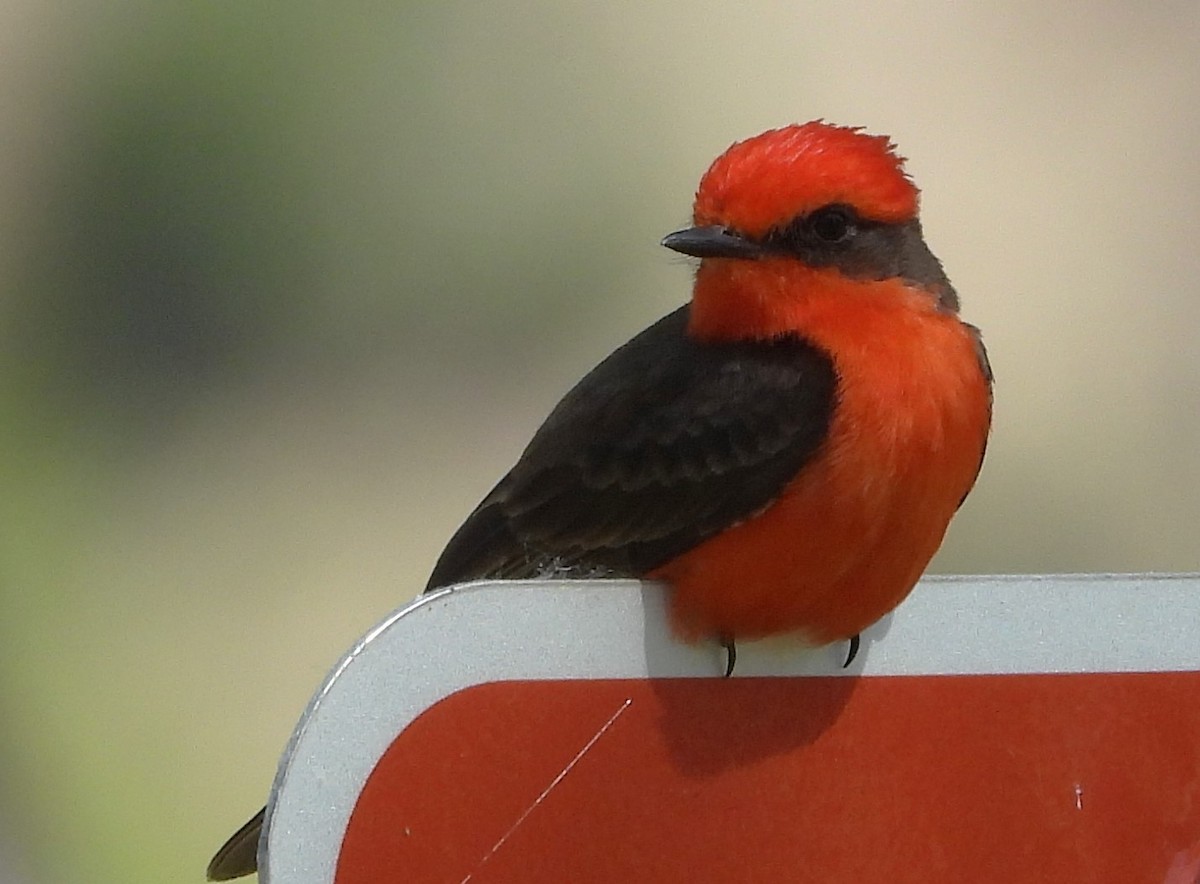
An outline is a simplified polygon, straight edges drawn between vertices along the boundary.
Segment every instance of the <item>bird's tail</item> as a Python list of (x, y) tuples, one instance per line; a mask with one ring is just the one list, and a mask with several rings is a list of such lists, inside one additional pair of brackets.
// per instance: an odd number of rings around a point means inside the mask
[(207, 868), (207, 880), (212, 881), (225, 881), (251, 874), (257, 871), (257, 853), (264, 820), (265, 808), (257, 813), (226, 841), (213, 857)]

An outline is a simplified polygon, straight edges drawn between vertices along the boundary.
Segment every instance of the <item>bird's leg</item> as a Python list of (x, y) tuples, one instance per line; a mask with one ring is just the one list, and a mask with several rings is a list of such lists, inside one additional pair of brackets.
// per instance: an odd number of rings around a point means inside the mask
[(860, 646), (860, 635), (856, 633), (849, 640), (849, 647), (847, 656), (842, 668), (848, 668), (857, 656)]
[(735, 641), (732, 637), (722, 636), (719, 639), (720, 643), (727, 653), (727, 660), (725, 672), (723, 677), (728, 678), (732, 675), (736, 664), (737, 654)]

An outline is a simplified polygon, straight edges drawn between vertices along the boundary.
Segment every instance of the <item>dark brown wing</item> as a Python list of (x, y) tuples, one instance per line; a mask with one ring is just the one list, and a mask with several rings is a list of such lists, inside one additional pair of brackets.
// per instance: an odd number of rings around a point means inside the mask
[[(427, 589), (485, 577), (587, 576), (593, 574), (641, 575), (735, 522), (761, 511), (818, 450), (827, 434), (835, 403), (836, 378), (830, 357), (799, 337), (744, 344), (700, 344), (686, 336), (687, 307), (673, 312), (613, 353), (565, 396), (534, 437), (516, 465), (474, 511), (447, 545), (428, 583)], [(263, 819), (262, 810), (223, 845), (208, 867), (209, 880), (225, 880), (253, 872)]]
[(766, 342), (700, 343), (687, 336), (687, 306), (665, 317), (609, 356), (564, 397), (536, 434), (518, 462), (466, 520), (441, 555), (425, 590), (473, 579), (644, 574), (719, 531), (762, 510), (817, 451), (826, 437), (836, 398), (836, 376), (830, 356), (802, 338), (790, 336)]

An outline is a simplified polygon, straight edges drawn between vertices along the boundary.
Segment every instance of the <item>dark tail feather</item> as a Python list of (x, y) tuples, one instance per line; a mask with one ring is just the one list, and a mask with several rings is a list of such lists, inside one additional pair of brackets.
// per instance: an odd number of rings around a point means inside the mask
[(210, 862), (207, 869), (207, 880), (212, 881), (225, 881), (251, 874), (257, 871), (257, 853), (264, 820), (265, 807), (246, 823), (219, 849)]

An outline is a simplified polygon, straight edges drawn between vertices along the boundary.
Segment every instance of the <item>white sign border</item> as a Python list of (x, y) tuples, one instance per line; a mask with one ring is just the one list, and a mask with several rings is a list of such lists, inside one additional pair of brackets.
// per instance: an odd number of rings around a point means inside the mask
[[(259, 855), (260, 880), (266, 884), (332, 882), (342, 836), (358, 796), (378, 760), (398, 734), (422, 712), (445, 697), (473, 685), (503, 680), (716, 677), (724, 670), (724, 650), (714, 643), (683, 645), (669, 635), (664, 587), (630, 580), (486, 581), (439, 590), (399, 609), (366, 634), (336, 666), (305, 710), (282, 757), (269, 800)], [(739, 643), (736, 676), (867, 676), (1186, 671), (1200, 671), (1200, 574), (1089, 575), (928, 577), (896, 612), (863, 634), (861, 651), (851, 668), (842, 669), (846, 644), (811, 650), (786, 640)]]

